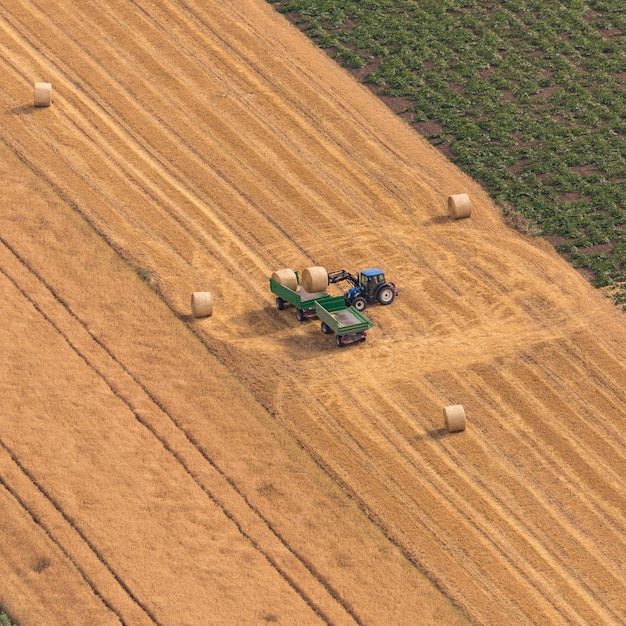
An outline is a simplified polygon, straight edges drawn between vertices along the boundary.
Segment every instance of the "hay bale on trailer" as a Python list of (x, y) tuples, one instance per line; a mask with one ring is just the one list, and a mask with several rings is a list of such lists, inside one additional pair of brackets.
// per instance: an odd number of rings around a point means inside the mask
[(296, 274), (293, 269), (285, 268), (284, 269), (278, 270), (274, 272), (271, 277), (273, 281), (288, 288), (294, 292), (297, 288), (298, 284), (298, 280)]
[(301, 282), (303, 287), (307, 292), (312, 293), (324, 291), (328, 286), (329, 282), (328, 278), (328, 274), (325, 268), (320, 266), (315, 266), (304, 269), (302, 273)]

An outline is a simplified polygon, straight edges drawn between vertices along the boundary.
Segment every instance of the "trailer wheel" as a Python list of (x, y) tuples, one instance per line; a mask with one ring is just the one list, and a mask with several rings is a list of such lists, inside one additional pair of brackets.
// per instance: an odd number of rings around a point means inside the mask
[(279, 310), (283, 310), (285, 305), (285, 301), (282, 298), (278, 297), (276, 299), (276, 308)]
[(384, 286), (377, 292), (377, 298), (378, 302), (382, 305), (389, 305), (394, 301), (395, 297), (395, 293), (393, 289), (389, 286)]
[(305, 316), (303, 310), (299, 308), (296, 308), (296, 318), (299, 322), (303, 322), (305, 320)]
[(333, 334), (334, 331), (325, 322), (321, 322), (321, 329), (324, 334)]
[(352, 306), (354, 306), (358, 311), (362, 311), (366, 309), (367, 305), (367, 303), (366, 299), (360, 296), (357, 296), (352, 302)]
[(339, 347), (343, 347), (344, 345), (344, 343), (342, 337), (339, 335), (337, 335), (336, 340), (336, 345)]

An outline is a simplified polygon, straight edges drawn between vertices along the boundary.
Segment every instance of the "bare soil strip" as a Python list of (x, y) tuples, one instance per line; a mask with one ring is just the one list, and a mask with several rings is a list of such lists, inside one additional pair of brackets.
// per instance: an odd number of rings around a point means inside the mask
[[(202, 623), (210, 613), (216, 623), (422, 623), (619, 624), (626, 620), (622, 585), (626, 571), (626, 439), (623, 428), (626, 379), (625, 318), (548, 248), (508, 230), (486, 194), (260, 0), (214, 3), (189, 0), (154, 6), (141, 0), (73, 3), (7, 0), (0, 9), (1, 137), (9, 148), (3, 174), (15, 191), (2, 205), (1, 268), (8, 323), (0, 337), (11, 358), (3, 369), (2, 414), (23, 417), (0, 422), (2, 498), (15, 503), (15, 521), (34, 537), (44, 535), (57, 562), (68, 570), (70, 596), (96, 590), (93, 610), (126, 623)], [(364, 345), (339, 350), (316, 322), (299, 324), (291, 310), (275, 311), (267, 280), (273, 270), (320, 265), (333, 269), (381, 265), (401, 291), (395, 303), (366, 310), (375, 324)], [(27, 98), (32, 81), (46, 78), (55, 86), (53, 107), (34, 111)], [(442, 406), (464, 404), (468, 430), (452, 436), (443, 429)], [(453, 222), (446, 214), (447, 195), (462, 192), (472, 197), (472, 218)], [(194, 321), (189, 314), (190, 293), (212, 291), (214, 317)], [(0, 604), (35, 624), (36, 613), (0, 589)]]

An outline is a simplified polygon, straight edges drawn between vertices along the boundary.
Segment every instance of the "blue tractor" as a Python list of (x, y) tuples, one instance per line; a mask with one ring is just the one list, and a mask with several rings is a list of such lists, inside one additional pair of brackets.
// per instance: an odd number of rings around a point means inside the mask
[(371, 303), (378, 302), (383, 305), (387, 305), (392, 303), (398, 294), (395, 284), (386, 280), (384, 273), (381, 269), (373, 267), (363, 270), (356, 276), (344, 270), (335, 271), (328, 274), (328, 280), (330, 285), (331, 284), (347, 281), (353, 286), (345, 292), (344, 297), (348, 306), (354, 306), (358, 311), (362, 311)]

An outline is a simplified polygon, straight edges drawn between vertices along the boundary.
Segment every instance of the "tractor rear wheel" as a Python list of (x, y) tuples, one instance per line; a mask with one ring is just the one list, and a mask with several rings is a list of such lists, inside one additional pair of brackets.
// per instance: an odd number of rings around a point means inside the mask
[(381, 305), (386, 305), (390, 304), (394, 301), (395, 297), (395, 293), (393, 289), (389, 286), (384, 286), (377, 292), (377, 299)]

